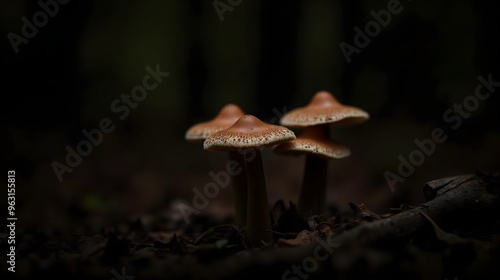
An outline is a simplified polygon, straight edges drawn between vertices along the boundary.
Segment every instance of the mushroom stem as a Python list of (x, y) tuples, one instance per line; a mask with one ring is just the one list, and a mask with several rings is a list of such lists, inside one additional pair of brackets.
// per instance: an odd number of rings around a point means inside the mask
[[(298, 200), (297, 207), (298, 212), (306, 219), (325, 210), (326, 200), (326, 190), (327, 178), (328, 160), (318, 156), (306, 154), (305, 165), (301, 192)], [(313, 127), (319, 130), (320, 132), (328, 137), (330, 136), (330, 130), (329, 125), (324, 124)]]
[(320, 213), (325, 210), (325, 201), (327, 177), (328, 160), (318, 156), (307, 154), (306, 157), (303, 179), (300, 196), (299, 196), (297, 208), (299, 212), (304, 218), (308, 218), (312, 215)]
[(247, 175), (245, 159), (241, 153), (237, 151), (229, 151), (229, 157), (231, 161), (235, 161), (238, 165), (239, 168), (236, 168), (238, 171), (240, 167), (242, 172), (238, 172), (231, 177), (232, 183), (234, 200), (235, 210), (235, 224), (242, 226), (246, 226), (247, 214)]
[(267, 230), (272, 230), (269, 209), (266, 184), (261, 153), (259, 149), (253, 149), (245, 151), (245, 158), (247, 166), (247, 184), (248, 188), (247, 215), (247, 234), (250, 245), (256, 247), (262, 245), (261, 241), (270, 242), (273, 240), (273, 233)]

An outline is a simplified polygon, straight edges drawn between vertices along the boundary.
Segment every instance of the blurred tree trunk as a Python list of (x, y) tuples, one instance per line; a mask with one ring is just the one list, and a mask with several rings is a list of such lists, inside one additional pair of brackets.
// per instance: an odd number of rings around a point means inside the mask
[(273, 117), (272, 109), (276, 107), (280, 112), (284, 104), (288, 104), (296, 93), (296, 78), (297, 40), (299, 16), (301, 2), (298, 0), (282, 0), (278, 1), (261, 1), (261, 52), (258, 70), (257, 104), (258, 108), (258, 115), (264, 119), (269, 119)]
[(186, 107), (184, 111), (186, 120), (190, 123), (196, 122), (206, 117), (206, 112), (203, 100), (203, 95), (206, 85), (206, 78), (207, 74), (206, 65), (202, 52), (202, 45), (201, 31), (203, 27), (202, 16), (201, 17), (202, 11), (204, 5), (202, 1), (190, 0), (189, 3), (190, 20), (188, 21), (190, 25), (188, 29), (189, 31), (189, 40), (188, 45), (190, 49), (187, 62), (188, 88), (188, 95)]
[[(475, 65), (478, 73), (485, 78), (491, 73), (493, 76), (493, 81), (500, 81), (500, 41), (496, 37), (500, 32), (500, 19), (498, 16), (498, 10), (497, 6), (494, 2), (482, 0), (483, 1), (471, 1), (476, 8), (479, 21), (476, 31), (476, 41), (477, 49), (475, 57)], [(496, 120), (500, 120), (500, 110), (498, 110), (496, 106), (487, 106), (484, 112), (483, 122), (477, 124), (477, 127), (480, 126), (490, 125), (500, 131), (500, 123)], [(497, 94), (499, 90), (489, 97), (488, 103), (493, 104), (499, 104), (500, 100), (500, 94)]]

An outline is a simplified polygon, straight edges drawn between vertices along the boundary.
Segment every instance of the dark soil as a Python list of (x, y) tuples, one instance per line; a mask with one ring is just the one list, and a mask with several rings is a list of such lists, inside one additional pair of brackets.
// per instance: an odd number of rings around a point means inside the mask
[[(172, 221), (171, 217), (165, 215), (145, 216), (92, 233), (90, 222), (80, 226), (90, 234), (67, 234), (60, 232), (46, 232), (33, 228), (19, 230), (17, 236), (19, 247), (16, 262), (16, 277), (21, 278), (64, 277), (74, 279), (325, 279), (348, 279), (374, 276), (380, 279), (500, 279), (500, 236), (499, 199), (500, 181), (498, 175), (478, 174), (470, 176), (430, 182), (424, 188), (428, 202), (417, 206), (404, 204), (390, 209), (385, 213), (374, 213), (362, 203), (349, 203), (352, 211), (349, 215), (340, 214), (334, 209), (306, 220), (297, 215), (293, 204), (279, 201), (270, 211), (273, 223), (274, 242), (257, 248), (248, 248), (244, 229), (231, 225), (231, 220), (219, 221), (207, 216), (199, 216), (186, 226)], [(7, 251), (6, 235), (1, 235), (2, 251)], [(6, 257), (1, 256), (5, 272)]]

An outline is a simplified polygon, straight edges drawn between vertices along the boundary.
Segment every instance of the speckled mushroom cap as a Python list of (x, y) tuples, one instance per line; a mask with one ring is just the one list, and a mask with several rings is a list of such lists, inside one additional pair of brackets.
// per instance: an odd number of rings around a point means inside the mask
[(325, 133), (324, 129), (317, 126), (312, 126), (305, 129), (305, 131), (294, 140), (277, 145), (273, 149), (273, 151), (278, 154), (293, 155), (312, 154), (329, 159), (338, 159), (346, 157), (350, 155), (350, 149), (345, 145), (335, 141), (330, 140)]
[(228, 104), (221, 108), (217, 115), (212, 120), (204, 122), (199, 123), (192, 126), (188, 129), (185, 135), (185, 139), (192, 142), (202, 142), (211, 135), (216, 132), (227, 128), (234, 124), (238, 119), (244, 115), (244, 113), (240, 107), (234, 104)]
[(369, 114), (363, 110), (359, 108), (342, 104), (329, 92), (325, 91), (318, 91), (313, 97), (307, 106), (295, 109), (289, 112), (282, 117), (280, 121), (281, 125), (292, 127), (304, 127), (323, 124), (332, 124), (332, 126), (345, 126), (363, 122), (369, 119)]
[(294, 132), (284, 127), (265, 123), (253, 115), (245, 115), (240, 118), (230, 127), (213, 134), (204, 141), (204, 149), (209, 151), (226, 150), (234, 150), (269, 146), (292, 140), (296, 138)]

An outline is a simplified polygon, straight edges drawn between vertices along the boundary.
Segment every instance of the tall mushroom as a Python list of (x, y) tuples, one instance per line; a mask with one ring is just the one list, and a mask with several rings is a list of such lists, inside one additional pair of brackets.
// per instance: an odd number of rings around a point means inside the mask
[[(330, 134), (330, 127), (343, 127), (364, 122), (369, 119), (369, 114), (363, 110), (359, 108), (342, 104), (328, 91), (317, 91), (307, 106), (292, 110), (283, 116), (280, 121), (280, 125), (296, 128), (301, 128), (316, 127), (313, 134), (320, 135), (325, 138), (329, 138)], [(322, 211), (324, 201), (317, 205), (319, 199), (323, 200), (326, 186), (328, 161), (323, 157), (318, 157), (308, 154), (306, 157), (305, 168), (301, 193), (298, 202), (297, 209), (304, 215), (313, 211)], [(310, 191), (304, 196), (301, 195), (308, 190)], [(311, 130), (308, 134), (312, 134)], [(310, 192), (313, 188), (313, 193)]]
[(267, 195), (267, 190), (260, 149), (265, 147), (274, 145), (295, 139), (295, 134), (290, 130), (282, 126), (266, 124), (253, 115), (245, 115), (239, 119), (230, 127), (213, 134), (204, 141), (204, 149), (211, 151), (242, 151), (244, 155), (247, 166), (247, 182), (248, 190), (247, 213), (247, 220), (246, 227), (248, 239), (251, 246), (259, 246), (262, 241), (269, 242), (273, 240), (272, 232), (266, 231), (272, 228), (269, 211)]
[(340, 159), (350, 155), (350, 150), (347, 146), (335, 141), (329, 139), (324, 130), (319, 126), (312, 126), (308, 128), (294, 140), (274, 146), (273, 151), (278, 154), (293, 155), (297, 156), (306, 155), (306, 164), (303, 177), (303, 181), (298, 203), (297, 207), (298, 211), (304, 218), (308, 218), (314, 213), (319, 213), (324, 210), (326, 191), (326, 175), (327, 171), (325, 162), (330, 159)]
[[(201, 143), (214, 133), (227, 128), (234, 124), (238, 119), (244, 115), (243, 110), (238, 106), (234, 104), (227, 104), (220, 109), (218, 113), (213, 119), (193, 125), (187, 131), (184, 138), (188, 141), (196, 143)], [(243, 156), (236, 151), (229, 151), (229, 159), (236, 162), (241, 167), (242, 171), (231, 177), (233, 189), (235, 210), (235, 224), (243, 226), (246, 224), (246, 211), (247, 207), (246, 202), (247, 191), (246, 172), (246, 165)]]

